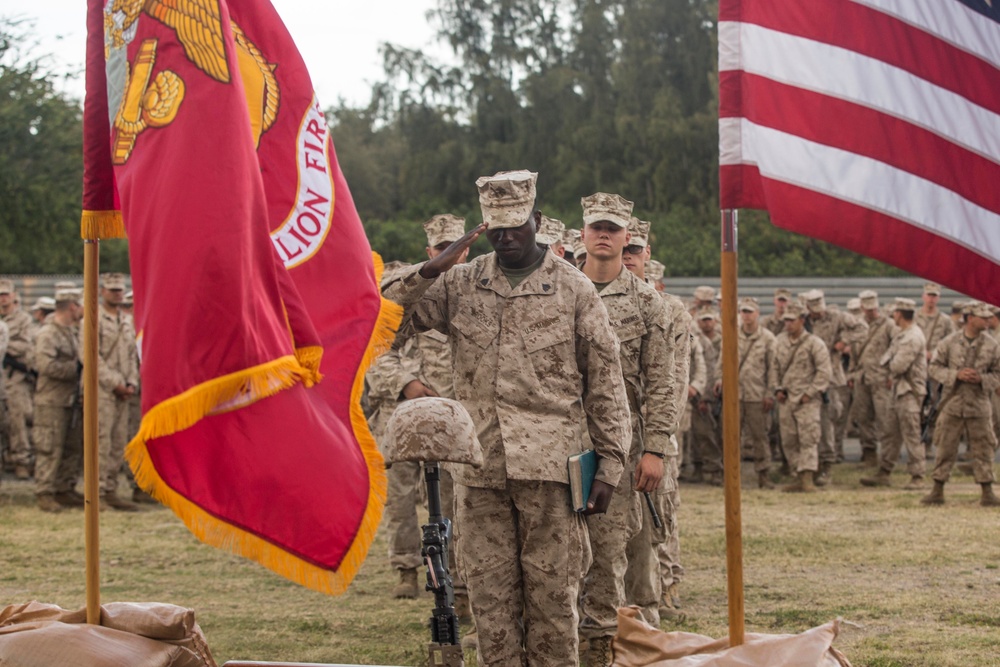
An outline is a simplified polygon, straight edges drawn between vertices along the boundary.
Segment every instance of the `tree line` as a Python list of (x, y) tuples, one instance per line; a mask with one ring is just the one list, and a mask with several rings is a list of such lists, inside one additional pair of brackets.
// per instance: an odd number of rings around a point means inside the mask
[[(420, 261), (424, 256), (425, 238), (420, 223), (436, 213), (449, 212), (479, 221), (475, 178), (508, 168), (538, 171), (539, 207), (548, 215), (580, 227), (580, 197), (599, 191), (616, 192), (635, 202), (635, 215), (650, 222), (654, 257), (666, 265), (668, 275), (714, 275), (719, 269), (716, 0), (440, 0), (428, 18), (455, 58), (445, 64), (420, 51), (383, 44), (384, 77), (373, 85), (367, 105), (338, 104), (326, 110), (338, 156), (373, 247), (387, 260)], [(0, 272), (13, 273), (79, 271), (81, 104), (58, 93), (42, 60), (25, 57), (22, 46), (30, 41), (30, 30), (0, 19)], [(771, 226), (763, 212), (741, 213), (740, 270), (742, 275), (885, 275), (899, 272), (873, 260)], [(102, 268), (126, 269), (125, 243), (102, 245)], [(488, 250), (482, 238), (473, 251)]]

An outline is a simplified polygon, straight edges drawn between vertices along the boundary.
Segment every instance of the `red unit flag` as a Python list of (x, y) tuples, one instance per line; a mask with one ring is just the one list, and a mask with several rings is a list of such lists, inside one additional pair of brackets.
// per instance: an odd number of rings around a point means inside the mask
[(846, 247), (995, 304), (1000, 304), (1000, 159), (1000, 4), (984, 0), (719, 0), (720, 190), (722, 208), (766, 208), (777, 226)]
[[(363, 561), (380, 519), (385, 493), (384, 466), (359, 407), (364, 372), (374, 355), (389, 344), (400, 310), (381, 299), (377, 283), (382, 264), (372, 253), (336, 158), (328, 127), (303, 62), (283, 23), (267, 0), (131, 0), (106, 3), (90, 0), (90, 12), (100, 12), (108, 117), (104, 130), (130, 253), (141, 366), (143, 421), (126, 453), (140, 485), (173, 510), (201, 540), (252, 559), (301, 584), (333, 595), (344, 591)], [(91, 181), (107, 189), (106, 178)], [(101, 161), (97, 149), (87, 159)]]

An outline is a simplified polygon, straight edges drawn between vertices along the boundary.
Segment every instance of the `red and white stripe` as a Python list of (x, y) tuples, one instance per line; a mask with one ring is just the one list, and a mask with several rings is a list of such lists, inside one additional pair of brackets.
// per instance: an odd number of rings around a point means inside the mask
[(995, 304), (1000, 304), (1000, 23), (957, 0), (719, 0), (720, 190), (722, 208), (765, 208), (776, 225), (868, 255)]

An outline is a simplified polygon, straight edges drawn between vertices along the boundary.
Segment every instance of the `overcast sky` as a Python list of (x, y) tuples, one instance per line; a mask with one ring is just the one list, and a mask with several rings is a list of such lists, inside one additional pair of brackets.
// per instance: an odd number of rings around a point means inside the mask
[[(368, 102), (371, 83), (381, 78), (382, 69), (378, 49), (380, 43), (389, 42), (409, 47), (426, 49), (434, 44), (434, 26), (428, 24), (425, 13), (436, 5), (435, 0), (303, 0), (272, 0), (298, 47), (308, 67), (321, 104), (332, 107), (340, 96), (357, 106)], [(35, 33), (41, 42), (34, 55), (52, 54), (61, 68), (82, 72), (84, 57), (86, 0), (0, 0), (0, 17), (35, 19)], [(63, 90), (82, 100), (84, 88), (82, 73), (76, 80), (67, 82)], [(446, 50), (436, 46), (430, 51), (438, 56), (446, 56)]]

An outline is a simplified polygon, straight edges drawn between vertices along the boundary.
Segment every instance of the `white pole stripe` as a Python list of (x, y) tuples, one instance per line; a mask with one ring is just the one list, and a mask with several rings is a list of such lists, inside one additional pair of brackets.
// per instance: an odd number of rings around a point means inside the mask
[(884, 13), (938, 37), (958, 48), (985, 60), (996, 67), (1000, 67), (1000, 24), (978, 13), (956, 0), (851, 0)]
[[(724, 37), (742, 51), (742, 70), (780, 82), (852, 102), (893, 116), (922, 127), (1000, 164), (1000, 116), (952, 92), (935, 85), (907, 71), (846, 49), (765, 28), (754, 24), (740, 23), (738, 32), (720, 22), (720, 40)], [(720, 57), (720, 71), (724, 71)]]
[(742, 164), (756, 164), (762, 176), (818, 192), (880, 212), (922, 228), (960, 244), (996, 263), (1000, 260), (1000, 215), (973, 203), (951, 190), (882, 162), (843, 150), (809, 141), (797, 136), (755, 124), (745, 119), (738, 119), (740, 127), (736, 130), (733, 123), (720, 124), (720, 142), (722, 133), (728, 134), (727, 141), (732, 141), (732, 132), (738, 132), (741, 142)]

